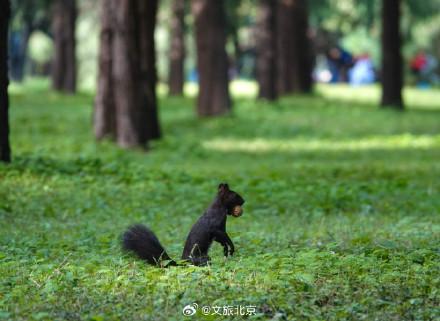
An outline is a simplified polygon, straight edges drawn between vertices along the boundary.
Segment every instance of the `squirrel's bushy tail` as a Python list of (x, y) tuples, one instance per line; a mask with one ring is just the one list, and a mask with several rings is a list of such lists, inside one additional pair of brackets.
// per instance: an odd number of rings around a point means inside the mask
[[(157, 265), (165, 267), (177, 265), (177, 263), (170, 258), (154, 233), (147, 227), (139, 224), (129, 227), (122, 237), (122, 245), (125, 250), (134, 252), (142, 259), (153, 265)], [(170, 261), (164, 266), (161, 262), (163, 261)]]

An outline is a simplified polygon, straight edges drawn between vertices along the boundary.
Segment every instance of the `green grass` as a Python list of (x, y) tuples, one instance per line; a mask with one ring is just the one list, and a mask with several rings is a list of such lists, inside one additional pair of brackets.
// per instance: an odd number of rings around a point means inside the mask
[[(249, 320), (440, 320), (440, 290), (440, 91), (406, 90), (409, 111), (401, 113), (378, 109), (375, 104), (378, 88), (318, 87), (319, 95), (284, 98), (275, 104), (263, 103), (242, 95), (236, 97), (233, 116), (199, 120), (194, 117), (194, 98), (160, 98), (164, 139), (153, 144), (148, 152), (120, 150), (111, 143), (95, 143), (91, 127), (92, 95), (63, 96), (48, 91), (44, 82), (34, 81), (23, 86), (12, 85), (11, 117), (14, 163), (0, 167), (0, 320), (239, 320), (243, 317), (182, 316), (182, 307), (191, 303), (213, 306), (256, 306), (258, 313)], [(236, 255), (226, 260), (222, 257), (222, 248), (216, 243), (211, 250), (212, 265), (206, 268), (184, 267), (165, 269), (155, 268), (121, 252), (118, 237), (128, 225), (135, 222), (149, 224), (173, 258), (179, 258), (188, 230), (214, 197), (217, 184), (225, 180), (246, 199), (244, 216), (228, 220), (228, 231), (236, 246)]]

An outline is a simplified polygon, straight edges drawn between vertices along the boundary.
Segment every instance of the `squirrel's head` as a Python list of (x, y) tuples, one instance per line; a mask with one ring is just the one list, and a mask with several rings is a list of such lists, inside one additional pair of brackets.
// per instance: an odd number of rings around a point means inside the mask
[(229, 189), (229, 187), (227, 183), (220, 183), (218, 189), (218, 196), (221, 202), (227, 209), (227, 214), (232, 216), (237, 217), (241, 216), (243, 212), (242, 205), (244, 204), (245, 200), (237, 193)]

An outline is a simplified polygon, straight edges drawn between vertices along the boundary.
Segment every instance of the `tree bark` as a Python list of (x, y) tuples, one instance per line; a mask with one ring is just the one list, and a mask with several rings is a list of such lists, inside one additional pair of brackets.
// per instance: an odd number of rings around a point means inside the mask
[(136, 1), (124, 0), (113, 0), (114, 8), (114, 26), (115, 30), (113, 48), (113, 64), (114, 96), (117, 116), (116, 121), (117, 143), (122, 147), (135, 147), (146, 143), (145, 135), (141, 129), (142, 120), (140, 116), (142, 107), (140, 99), (140, 93), (138, 90), (137, 83), (140, 59), (136, 41), (137, 39), (137, 22)]
[(381, 105), (384, 107), (389, 107), (401, 110), (404, 108), (402, 97), (403, 76), (402, 67), (401, 47), (400, 24), (400, 0), (382, 0), (382, 34), (381, 38), (382, 46), (382, 96)]
[(75, 30), (77, 14), (76, 0), (55, 0), (53, 8), (52, 28), (54, 39), (54, 57), (52, 65), (52, 85), (54, 90), (70, 93), (76, 93), (76, 47)]
[(138, 82), (139, 89), (141, 93), (141, 100), (144, 106), (142, 118), (145, 118), (147, 122), (142, 126), (146, 126), (146, 131), (147, 139), (159, 139), (161, 136), (161, 132), (158, 114), (156, 90), (157, 82), (156, 57), (155, 46), (155, 38), (154, 38), (156, 23), (156, 18), (158, 7), (158, 0), (151, 0), (147, 1), (137, 0), (139, 16), (138, 25), (139, 33), (137, 37), (138, 47), (140, 58), (140, 79)]
[(259, 86), (259, 98), (270, 100), (272, 101), (277, 99), (276, 80), (276, 44), (276, 0), (260, 0), (258, 9), (257, 24), (257, 75), (257, 79)]
[(313, 58), (310, 41), (308, 35), (308, 14), (306, 0), (278, 0), (277, 19), (278, 65), (278, 79), (277, 86), (279, 94), (298, 93), (309, 93), (312, 89), (312, 80)]
[(184, 34), (185, 26), (184, 22), (185, 12), (185, 0), (174, 0), (172, 7), (171, 34), (169, 77), (169, 94), (173, 96), (183, 95), (184, 77), (185, 44)]
[(197, 105), (197, 111), (199, 116), (213, 116), (228, 113), (231, 108), (231, 102), (228, 85), (229, 84), (228, 73), (228, 60), (225, 48), (226, 40), (225, 27), (226, 29), (226, 22), (224, 4), (224, 0), (192, 0), (192, 11), (195, 21), (196, 38), (197, 60), (199, 79), (199, 91)]
[(94, 125), (95, 137), (99, 140), (104, 138), (115, 139), (117, 135), (116, 130), (116, 109), (114, 97), (113, 69), (113, 48), (114, 32), (113, 27), (114, 21), (113, 14), (112, 1), (107, 1), (101, 0), (101, 27), (99, 39), (98, 76), (97, 92), (95, 100), (94, 117)]
[(155, 19), (157, 11), (157, 1), (129, 0), (102, 0), (99, 66), (98, 89), (95, 104), (94, 118), (95, 134), (97, 139), (108, 137), (116, 140), (121, 147), (146, 147), (148, 140), (160, 138), (160, 130), (157, 110), (155, 54), (154, 37)]
[(1, 1), (0, 16), (0, 161), (5, 162), (10, 162), (11, 158), (11, 153), (9, 141), (9, 107), (8, 86), (9, 82), (8, 75), (8, 27), (10, 16), (10, 2), (5, 0)]

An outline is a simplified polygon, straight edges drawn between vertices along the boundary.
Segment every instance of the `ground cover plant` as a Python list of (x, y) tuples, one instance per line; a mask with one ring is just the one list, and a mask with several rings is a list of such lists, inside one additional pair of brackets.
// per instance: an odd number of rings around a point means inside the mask
[[(14, 162), (0, 167), (0, 320), (239, 320), (243, 318), (259, 320), (438, 320), (440, 316), (440, 238), (440, 90), (420, 91), (411, 88), (405, 92), (408, 110), (400, 113), (378, 109), (375, 100), (378, 88), (319, 87), (315, 95), (288, 97), (272, 104), (236, 95), (233, 115), (214, 119), (195, 119), (194, 98), (160, 98), (164, 139), (153, 144), (148, 152), (121, 150), (109, 143), (94, 143), (91, 126), (92, 94), (64, 96), (48, 91), (45, 83), (34, 81), (11, 89), (11, 119)], [(214, 196), (218, 183), (225, 180), (247, 200), (243, 217), (228, 220), (228, 231), (236, 246), (235, 256), (224, 260), (221, 245), (215, 244), (211, 251), (212, 265), (206, 268), (184, 267), (161, 269), (149, 266), (120, 250), (119, 236), (130, 223), (146, 223), (157, 233), (171, 257), (179, 257), (188, 230)], [(193, 303), (203, 306), (256, 306), (256, 314), (248, 317), (205, 315), (199, 309), (195, 317), (182, 316), (182, 307)]]

